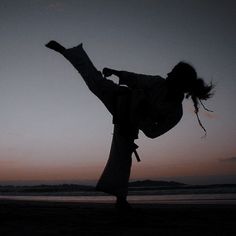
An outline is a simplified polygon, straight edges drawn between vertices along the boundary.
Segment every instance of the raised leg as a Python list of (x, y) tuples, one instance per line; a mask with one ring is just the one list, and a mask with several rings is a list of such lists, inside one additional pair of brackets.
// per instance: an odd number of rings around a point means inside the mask
[(80, 74), (84, 80), (88, 87), (105, 105), (112, 115), (114, 115), (115, 111), (117, 96), (121, 93), (124, 88), (120, 88), (120, 86), (116, 84), (112, 81), (107, 79), (102, 76), (101, 72), (97, 70), (84, 50), (81, 43), (76, 47), (68, 49), (65, 48), (56, 41), (51, 41), (45, 46), (62, 54), (75, 68)]

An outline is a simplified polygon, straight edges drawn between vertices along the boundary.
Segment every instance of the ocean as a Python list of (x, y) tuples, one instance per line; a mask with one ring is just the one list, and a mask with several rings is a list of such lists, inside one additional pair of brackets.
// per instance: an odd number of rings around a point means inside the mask
[[(236, 193), (220, 193), (216, 194), (186, 194), (154, 195), (155, 194), (147, 195), (149, 194), (143, 195), (129, 195), (127, 200), (131, 203), (140, 204), (200, 204), (236, 204)], [(50, 196), (46, 195), (42, 196), (25, 196), (23, 195), (19, 196), (15, 195), (15, 196), (4, 195), (0, 196), (0, 200), (6, 199), (9, 200), (15, 200), (38, 201), (62, 202), (92, 203), (111, 203), (115, 202), (115, 197), (111, 196), (92, 195), (72, 196), (64, 196), (59, 194), (56, 196)]]

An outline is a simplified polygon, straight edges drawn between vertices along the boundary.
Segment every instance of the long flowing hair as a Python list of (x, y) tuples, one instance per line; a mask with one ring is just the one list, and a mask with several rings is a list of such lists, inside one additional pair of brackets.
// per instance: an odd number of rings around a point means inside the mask
[(214, 95), (213, 89), (214, 85), (211, 81), (208, 85), (202, 78), (198, 78), (196, 71), (193, 66), (185, 62), (179, 62), (174, 68), (175, 72), (180, 76), (177, 77), (181, 78), (182, 84), (184, 87), (186, 95), (186, 98), (191, 98), (193, 102), (194, 107), (196, 116), (197, 116), (198, 122), (201, 127), (204, 131), (206, 136), (207, 132), (201, 121), (199, 117), (199, 112), (200, 104), (207, 112), (213, 112), (204, 106), (203, 102), (202, 104), (202, 100), (206, 100), (210, 98)]

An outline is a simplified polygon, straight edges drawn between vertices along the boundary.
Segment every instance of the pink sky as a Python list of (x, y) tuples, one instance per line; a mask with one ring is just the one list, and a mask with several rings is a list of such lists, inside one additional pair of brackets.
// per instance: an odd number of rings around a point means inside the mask
[[(0, 5), (1, 20), (0, 97), (0, 183), (12, 181), (44, 181), (97, 180), (101, 173), (108, 157), (112, 135), (112, 118), (95, 96), (91, 94), (82, 80), (73, 67), (60, 56), (45, 48), (44, 44), (53, 38), (66, 46), (73, 46), (82, 42), (97, 68), (109, 67), (147, 74), (155, 74), (165, 77), (172, 67), (181, 60), (189, 61), (195, 66), (199, 76), (204, 78), (207, 82), (213, 81), (216, 85), (216, 93), (212, 100), (205, 104), (215, 113), (200, 112), (200, 117), (208, 132), (207, 138), (201, 139), (203, 132), (198, 124), (191, 101), (184, 101), (184, 116), (180, 123), (171, 131), (159, 138), (151, 141), (141, 133), (137, 142), (142, 162), (133, 161), (132, 178), (174, 179), (183, 176), (197, 179), (202, 176), (216, 176), (217, 181), (223, 176), (236, 176), (236, 149), (235, 151), (236, 129), (235, 125), (236, 115), (235, 103), (236, 99), (235, 68), (235, 1), (215, 2), (213, 6), (211, 1), (183, 1), (180, 6), (178, 1), (141, 1), (135, 6), (132, 1), (111, 1), (99, 0), (92, 4), (92, 1), (50, 1), (2, 1)], [(235, 177), (229, 177), (228, 182), (236, 181)], [(206, 177), (206, 182), (213, 181)]]

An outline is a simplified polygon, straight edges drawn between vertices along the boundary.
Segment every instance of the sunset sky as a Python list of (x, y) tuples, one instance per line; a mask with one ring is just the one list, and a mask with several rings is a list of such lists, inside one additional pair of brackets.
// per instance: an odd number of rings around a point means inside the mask
[(206, 138), (200, 138), (205, 134), (197, 122), (192, 102), (186, 99), (183, 104), (184, 114), (180, 123), (169, 132), (156, 139), (149, 139), (140, 132), (139, 138), (136, 142), (140, 147), (138, 151), (141, 158), (140, 164), (133, 158), (133, 163), (131, 179), (177, 180), (187, 183), (236, 183), (236, 68), (236, 32), (235, 28), (236, 16), (236, 1), (200, 0), (73, 0), (0, 0), (0, 170), (0, 184), (13, 183), (21, 184), (65, 182), (89, 183), (97, 180), (103, 169), (109, 154), (113, 128), (112, 118), (103, 105), (87, 88), (81, 77), (63, 57), (43, 45), (53, 38), (67, 47), (75, 46), (82, 41), (85, 49), (99, 70), (106, 67), (165, 77), (175, 64), (182, 60), (189, 62), (196, 68), (198, 75), (208, 82), (213, 81), (216, 85), (214, 97), (204, 104), (215, 113), (209, 113), (200, 109), (200, 118), (208, 133)]

